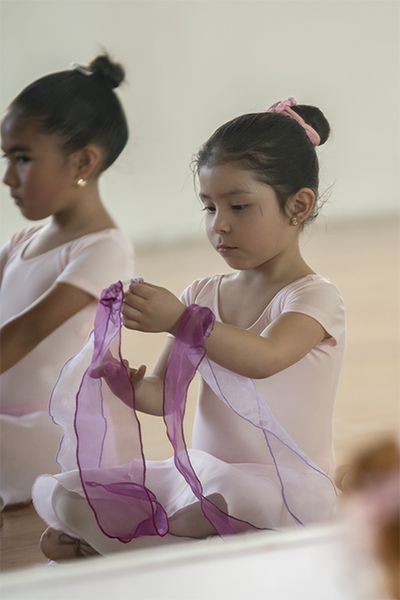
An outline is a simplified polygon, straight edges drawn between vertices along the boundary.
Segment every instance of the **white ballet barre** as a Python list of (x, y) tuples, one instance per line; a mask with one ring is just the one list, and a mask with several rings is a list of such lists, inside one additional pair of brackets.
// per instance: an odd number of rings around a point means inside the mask
[(0, 579), (0, 596), (2, 600), (85, 600), (89, 598), (117, 600), (121, 599), (144, 600), (324, 600), (357, 600), (368, 597), (363, 595), (362, 588), (371, 590), (371, 578), (377, 576), (369, 565), (356, 564), (349, 550), (342, 527), (334, 524), (306, 528), (290, 529), (284, 532), (264, 532), (230, 537), (223, 540), (217, 538), (174, 546), (121, 553), (109, 556), (78, 560), (49, 568), (42, 566), (2, 575)]

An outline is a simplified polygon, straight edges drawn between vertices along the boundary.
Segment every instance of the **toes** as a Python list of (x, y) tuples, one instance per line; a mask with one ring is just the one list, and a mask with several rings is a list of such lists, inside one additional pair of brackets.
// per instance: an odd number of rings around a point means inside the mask
[(66, 560), (76, 558), (75, 547), (78, 539), (68, 535), (61, 531), (49, 527), (42, 535), (40, 541), (40, 547), (43, 554), (51, 560), (58, 561)]

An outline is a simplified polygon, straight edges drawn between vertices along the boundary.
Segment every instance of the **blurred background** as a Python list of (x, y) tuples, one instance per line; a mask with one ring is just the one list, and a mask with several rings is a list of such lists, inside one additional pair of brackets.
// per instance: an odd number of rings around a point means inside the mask
[[(395, 1), (333, 0), (266, 1), (238, 0), (1, 0), (1, 113), (24, 86), (44, 74), (69, 68), (71, 61), (84, 65), (104, 47), (127, 68), (127, 83), (118, 91), (129, 121), (130, 139), (127, 147), (117, 162), (102, 178), (103, 198), (117, 220), (139, 248), (201, 236), (201, 212), (194, 193), (190, 162), (192, 155), (220, 124), (242, 113), (262, 110), (276, 101), (291, 95), (300, 103), (311, 103), (321, 108), (331, 123), (333, 136), (321, 150), (321, 192), (330, 188), (330, 201), (325, 210), (326, 217), (337, 219), (392, 216), (398, 212), (399, 120), (399, 2)], [(9, 197), (7, 187), (1, 186), (1, 244), (26, 223)]]

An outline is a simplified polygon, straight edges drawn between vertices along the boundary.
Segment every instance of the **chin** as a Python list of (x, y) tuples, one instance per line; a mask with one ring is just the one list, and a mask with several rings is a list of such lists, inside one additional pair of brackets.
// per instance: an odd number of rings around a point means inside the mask
[(40, 221), (45, 219), (50, 215), (46, 214), (41, 214), (33, 213), (28, 210), (25, 210), (21, 209), (20, 211), (22, 215), (22, 216), (31, 221)]

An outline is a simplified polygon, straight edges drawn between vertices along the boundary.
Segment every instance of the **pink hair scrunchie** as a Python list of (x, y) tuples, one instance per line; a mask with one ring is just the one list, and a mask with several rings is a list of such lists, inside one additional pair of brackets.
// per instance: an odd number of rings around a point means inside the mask
[(276, 113), (280, 113), (285, 114), (297, 121), (305, 130), (310, 140), (315, 147), (319, 145), (321, 141), (320, 137), (316, 130), (306, 123), (302, 117), (297, 113), (290, 108), (298, 104), (292, 96), (286, 99), (276, 103), (269, 107), (266, 112)]

